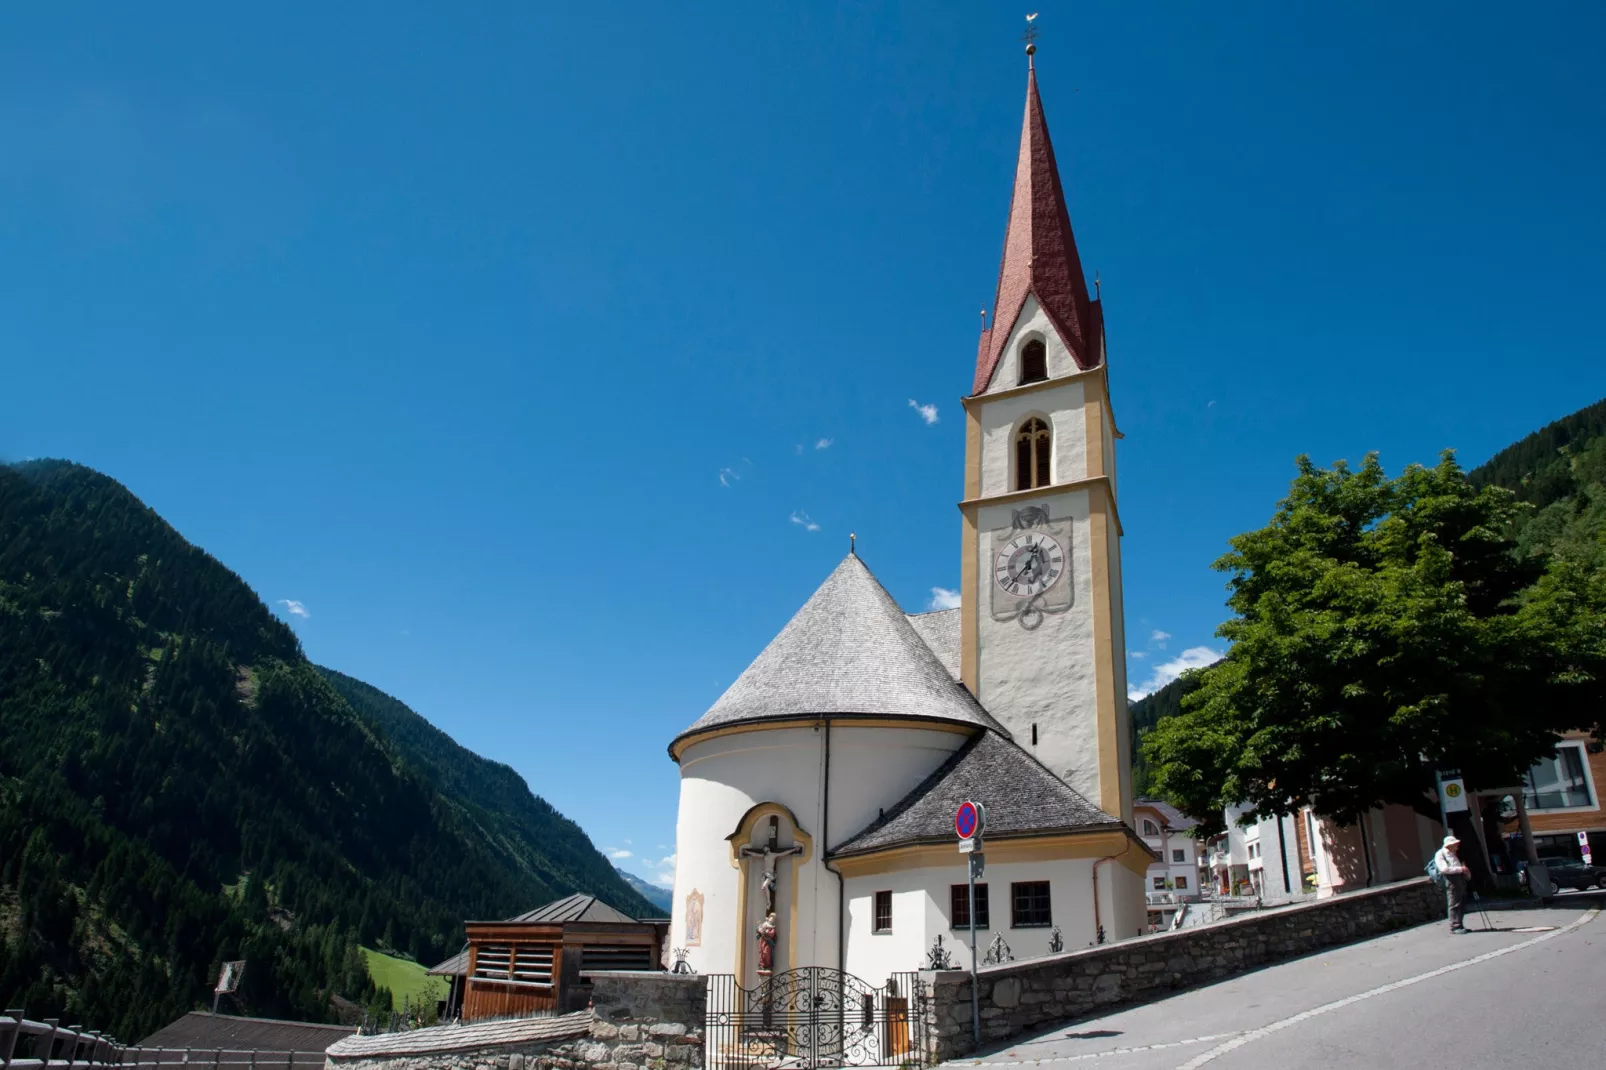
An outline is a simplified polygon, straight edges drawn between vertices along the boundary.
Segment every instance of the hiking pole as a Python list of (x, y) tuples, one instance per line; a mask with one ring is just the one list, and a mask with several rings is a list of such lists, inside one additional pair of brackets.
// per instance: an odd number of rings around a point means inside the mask
[(1494, 929), (1483, 905), (1483, 900), (1479, 894), (1474, 889), (1471, 893), (1473, 902), (1481, 917), (1486, 931)]

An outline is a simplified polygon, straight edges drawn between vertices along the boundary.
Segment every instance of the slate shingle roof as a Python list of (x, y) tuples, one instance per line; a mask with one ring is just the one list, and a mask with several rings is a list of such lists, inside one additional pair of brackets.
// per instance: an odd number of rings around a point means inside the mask
[(955, 722), (1006, 732), (958, 682), (859, 558), (850, 553), (746, 670), (701, 718), (670, 743), (671, 754), (682, 739), (709, 729), (742, 723), (822, 715), (885, 717)]
[(830, 852), (835, 857), (924, 842), (956, 842), (952, 819), (957, 805), (968, 798), (987, 807), (986, 839), (1102, 828), (1122, 828), (1122, 823), (1084, 798), (1011, 741), (989, 730), (969, 741), (925, 780), (877, 820)]
[(509, 1045), (559, 1041), (588, 1035), (593, 1019), (592, 1011), (587, 1010), (559, 1016), (481, 1021), (472, 1023), (442, 1025), (405, 1032), (348, 1037), (328, 1047), (328, 1054), (334, 1059), (363, 1059), (492, 1049)]
[(1158, 812), (1163, 819), (1166, 826), (1172, 830), (1183, 831), (1196, 827), (1198, 822), (1182, 813), (1172, 805), (1161, 800), (1141, 798), (1134, 800), (1134, 808), (1147, 808)]
[(141, 1046), (151, 1048), (183, 1049), (194, 1048), (283, 1052), (323, 1052), (330, 1044), (356, 1033), (356, 1027), (215, 1014), (193, 1010), (140, 1041)]
[(956, 608), (906, 615), (907, 620), (953, 678), (959, 681), (961, 673), (961, 627), (960, 610)]

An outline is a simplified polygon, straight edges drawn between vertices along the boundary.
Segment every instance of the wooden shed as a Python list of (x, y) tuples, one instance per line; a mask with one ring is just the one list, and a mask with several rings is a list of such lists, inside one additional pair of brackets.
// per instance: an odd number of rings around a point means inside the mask
[(632, 919), (590, 895), (576, 894), (505, 921), (465, 923), (468, 942), (461, 1011), (463, 1021), (583, 1009), (590, 1002), (590, 975), (605, 971), (661, 970), (663, 927), (655, 922)]

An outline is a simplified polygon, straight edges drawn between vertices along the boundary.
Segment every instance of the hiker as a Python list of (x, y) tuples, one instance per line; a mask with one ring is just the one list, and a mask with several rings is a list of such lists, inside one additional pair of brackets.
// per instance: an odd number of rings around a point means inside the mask
[(1459, 839), (1453, 835), (1445, 835), (1441, 849), (1435, 854), (1434, 862), (1438, 872), (1444, 879), (1447, 891), (1449, 921), (1452, 934), (1463, 934), (1467, 932), (1463, 924), (1463, 916), (1470, 874), (1470, 870), (1458, 856)]

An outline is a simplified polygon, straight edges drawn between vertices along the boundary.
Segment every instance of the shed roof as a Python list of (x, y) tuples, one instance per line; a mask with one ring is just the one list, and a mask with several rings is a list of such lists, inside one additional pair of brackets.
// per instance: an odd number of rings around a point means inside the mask
[(299, 1022), (274, 1019), (223, 1015), (200, 1011), (192, 1011), (138, 1042), (142, 1047), (177, 1049), (195, 1048), (289, 1052), (322, 1052), (331, 1044), (356, 1032), (355, 1026)]
[(1011, 741), (993, 732), (984, 732), (960, 747), (940, 768), (866, 828), (831, 851), (833, 858), (921, 842), (954, 842), (953, 816), (959, 803), (969, 799), (987, 807), (986, 836), (990, 839), (1102, 828), (1123, 828), (1122, 823), (1084, 798)]
[(826, 715), (880, 717), (960, 723), (1005, 732), (958, 681), (857, 555), (850, 553), (714, 705), (671, 743), (671, 754), (679, 741), (702, 731), (736, 724)]

